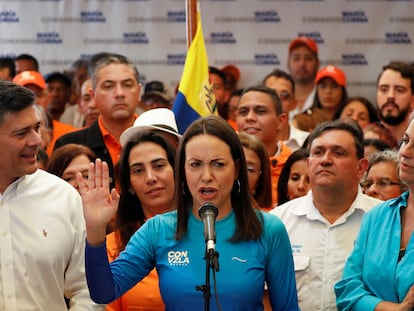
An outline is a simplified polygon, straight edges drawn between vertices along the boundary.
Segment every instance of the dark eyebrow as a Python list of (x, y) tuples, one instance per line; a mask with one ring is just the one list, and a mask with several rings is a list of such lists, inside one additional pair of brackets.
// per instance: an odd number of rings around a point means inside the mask
[[(165, 157), (161, 157), (159, 158), (154, 159), (149, 163), (153, 164), (157, 162), (163, 161), (167, 161), (168, 163), (168, 159), (164, 158)], [(145, 165), (141, 162), (134, 162), (129, 166), (132, 167), (136, 166), (140, 166)]]

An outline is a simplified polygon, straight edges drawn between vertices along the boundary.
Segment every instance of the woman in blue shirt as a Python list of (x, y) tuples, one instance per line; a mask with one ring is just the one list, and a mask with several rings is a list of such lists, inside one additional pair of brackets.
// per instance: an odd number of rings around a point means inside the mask
[(106, 256), (105, 227), (117, 207), (119, 197), (114, 189), (109, 196), (107, 165), (98, 161), (91, 167), (88, 188), (80, 189), (83, 199), (87, 232), (86, 264), (87, 278), (91, 296), (96, 302), (107, 303), (115, 299), (137, 283), (155, 267), (158, 273), (161, 294), (167, 310), (202, 310), (205, 303), (203, 292), (195, 289), (206, 282), (206, 263), (204, 259), (206, 252), (203, 221), (199, 218), (199, 207), (208, 202), (218, 207), (218, 214), (215, 226), (216, 238), (215, 249), (218, 253), (219, 270), (213, 273), (210, 302), (211, 310), (263, 310), (262, 298), (266, 281), (273, 310), (298, 310), (296, 287), (290, 242), (284, 226), (278, 218), (253, 208), (248, 188), (247, 170), (243, 150), (238, 136), (226, 121), (218, 117), (211, 116), (196, 120), (184, 134), (177, 151), (176, 172), (176, 192), (175, 197), (177, 210), (152, 217), (133, 235), (125, 249), (116, 260), (109, 264)]
[(399, 176), (408, 186), (408, 191), (397, 198), (386, 201), (380, 204), (365, 215), (354, 248), (345, 266), (342, 280), (335, 285), (335, 290), (338, 310), (374, 310), (378, 311), (385, 310), (396, 310), (407, 311), (414, 310), (414, 241), (413, 237), (414, 225), (414, 121), (411, 121), (401, 143), (399, 154)]

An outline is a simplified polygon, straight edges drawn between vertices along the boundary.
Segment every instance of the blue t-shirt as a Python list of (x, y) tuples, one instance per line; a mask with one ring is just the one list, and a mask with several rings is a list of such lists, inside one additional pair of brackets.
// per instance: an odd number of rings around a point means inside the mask
[[(174, 237), (176, 226), (176, 210), (150, 219), (133, 235), (124, 252), (109, 266), (106, 260), (105, 247), (86, 247), (86, 262), (87, 276), (92, 298), (101, 303), (106, 303), (120, 296), (139, 281), (155, 267), (158, 273), (161, 293), (167, 310), (203, 310), (204, 303), (203, 292), (196, 290), (196, 286), (205, 284), (206, 278), (205, 244), (203, 230), (203, 222), (190, 213), (187, 235), (182, 239), (177, 241)], [(295, 278), (290, 243), (284, 226), (276, 216), (263, 213), (264, 221), (264, 231), (259, 241), (228, 242), (235, 229), (235, 216), (232, 211), (228, 216), (216, 222), (216, 250), (219, 254), (219, 270), (216, 274), (216, 279), (218, 300), (223, 310), (263, 310), (262, 302), (265, 282), (267, 283), (269, 294), (274, 310), (298, 310)], [(214, 277), (211, 271), (210, 285), (211, 289), (210, 310), (217, 310), (214, 286)]]
[(400, 246), (401, 232), (400, 209), (407, 207), (408, 192), (404, 192), (400, 197), (383, 202), (365, 214), (353, 251), (348, 259), (344, 269), (343, 278), (335, 286), (338, 310), (373, 310), (382, 301), (401, 303), (407, 294), (410, 287), (414, 285), (414, 240), (412, 236), (409, 242), (404, 257), (398, 262)]

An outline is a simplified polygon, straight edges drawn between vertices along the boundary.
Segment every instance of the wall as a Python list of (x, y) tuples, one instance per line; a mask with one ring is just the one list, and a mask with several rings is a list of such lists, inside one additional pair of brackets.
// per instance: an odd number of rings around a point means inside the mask
[[(274, 68), (286, 69), (287, 49), (290, 40), (300, 34), (310, 35), (319, 43), (321, 65), (334, 64), (344, 69), (348, 77), (348, 94), (353, 95), (364, 95), (374, 100), (376, 78), (382, 66), (392, 60), (414, 61), (413, 49), (414, 27), (414, 3), (409, 0), (256, 0), (201, 0), (201, 9), (203, 28), (210, 65), (220, 67), (231, 62), (239, 67), (242, 74), (240, 87), (257, 83)], [(133, 59), (143, 76), (143, 82), (156, 79), (164, 81), (172, 93), (180, 78), (186, 51), (185, 0), (4, 0), (0, 0), (0, 55), (14, 56), (21, 53), (31, 53), (39, 59), (42, 73), (65, 69), (76, 59), (102, 51), (118, 52)]]

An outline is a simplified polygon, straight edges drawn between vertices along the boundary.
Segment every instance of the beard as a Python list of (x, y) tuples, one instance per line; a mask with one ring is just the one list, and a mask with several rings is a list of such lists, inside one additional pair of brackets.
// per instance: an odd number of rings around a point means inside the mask
[(410, 106), (404, 107), (402, 108), (395, 104), (396, 103), (391, 103), (392, 104), (396, 107), (398, 111), (398, 115), (393, 115), (387, 111), (385, 111), (386, 106), (390, 103), (388, 102), (380, 108), (380, 111), (379, 116), (381, 120), (382, 121), (386, 124), (393, 126), (401, 124), (405, 120), (407, 116), (410, 112)]

